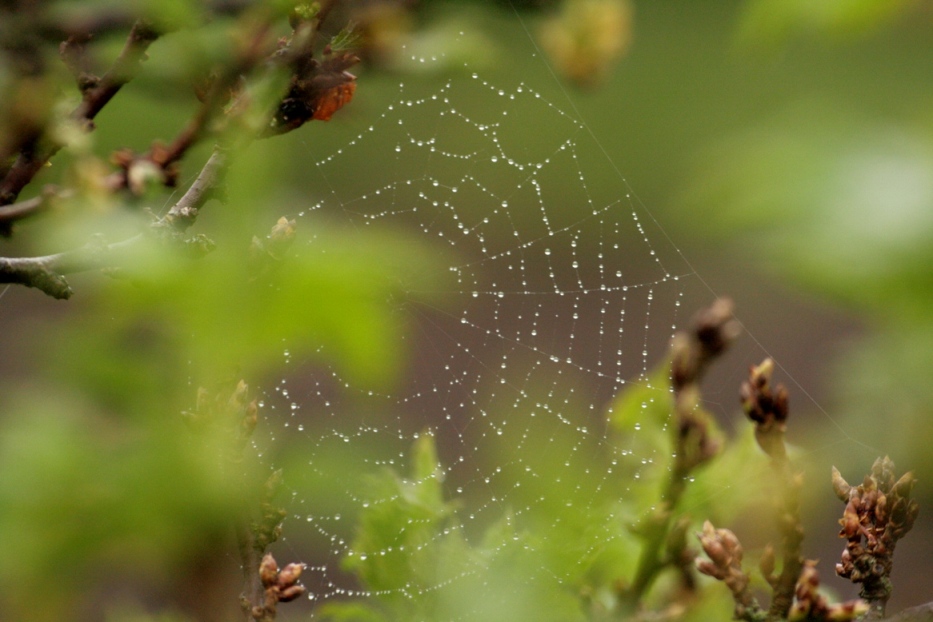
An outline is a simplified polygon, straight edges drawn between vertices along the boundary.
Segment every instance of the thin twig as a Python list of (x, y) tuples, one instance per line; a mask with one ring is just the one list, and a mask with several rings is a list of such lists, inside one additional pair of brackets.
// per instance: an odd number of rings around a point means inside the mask
[[(78, 249), (40, 257), (10, 258), (0, 258), (0, 283), (14, 283), (36, 288), (57, 299), (69, 299), (74, 292), (65, 279), (66, 275), (90, 270), (117, 266), (121, 254), (145, 238), (143, 233), (122, 241), (111, 244), (92, 243)], [(152, 228), (157, 228), (169, 226), (178, 231), (184, 231), (194, 223), (199, 210), (211, 197), (222, 177), (227, 160), (224, 150), (218, 146), (186, 193), (169, 211), (165, 217), (153, 223)], [(16, 204), (26, 211), (39, 209), (33, 200)], [(15, 206), (0, 207), (0, 214), (5, 210)]]
[(187, 191), (171, 208), (163, 220), (181, 232), (193, 225), (200, 209), (213, 195), (216, 191), (225, 172), (228, 162), (228, 157), (224, 149), (219, 146), (215, 146), (213, 153)]
[(114, 265), (116, 256), (138, 242), (142, 238), (141, 234), (120, 242), (111, 244), (100, 244), (90, 243), (78, 249), (40, 257), (14, 258), (0, 258), (0, 283), (14, 283), (36, 288), (57, 299), (68, 299), (74, 293), (64, 277), (66, 275)]
[[(112, 67), (95, 86), (84, 91), (82, 101), (70, 115), (71, 119), (88, 129), (93, 129), (93, 119), (124, 85), (135, 76), (150, 44), (158, 38), (159, 34), (147, 22), (137, 21), (130, 33), (123, 49)], [(24, 187), (28, 185), (49, 159), (57, 153), (63, 146), (60, 142), (49, 141), (45, 146), (33, 150), (21, 151), (13, 165), (0, 182), (0, 206), (13, 203)]]
[(40, 195), (27, 200), (7, 205), (0, 206), (0, 236), (10, 236), (13, 224), (18, 221), (43, 212), (50, 208), (55, 201), (64, 200), (74, 196), (74, 190), (62, 190), (50, 185)]

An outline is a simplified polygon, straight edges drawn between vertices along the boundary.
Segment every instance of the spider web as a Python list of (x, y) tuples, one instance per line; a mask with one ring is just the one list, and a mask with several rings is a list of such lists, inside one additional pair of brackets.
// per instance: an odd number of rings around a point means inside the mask
[[(310, 563), (303, 580), (316, 604), (352, 597), (385, 596), (411, 599), (472, 584), (494, 560), (476, 561), (464, 569), (373, 595), (341, 568), (342, 560), (397, 554), (400, 550), (356, 551), (353, 543), (361, 513), (398, 499), (364, 492), (359, 480), (388, 467), (403, 477), (409, 476), (413, 442), (428, 435), (438, 447), (438, 471), (444, 498), (457, 507), (456, 517), (424, 548), (441, 547), (452, 529), (467, 540), (480, 541), (488, 528), (503, 521), (516, 531), (545, 515), (541, 538), (561, 538), (561, 515), (546, 510), (556, 505), (585, 512), (607, 488), (621, 494), (630, 486), (617, 475), (623, 470), (633, 479), (657, 457), (635, 434), (622, 446), (610, 439), (605, 413), (614, 396), (634, 380), (646, 380), (653, 366), (664, 359), (671, 337), (682, 319), (681, 306), (702, 304), (688, 295), (693, 272), (633, 199), (624, 179), (602, 174), (607, 166), (600, 147), (581, 121), (528, 84), (496, 85), (469, 71), (430, 88), (402, 85), (379, 117), (340, 148), (308, 166), (309, 190), (316, 199), (299, 217), (325, 214), (357, 228), (405, 228), (432, 242), (448, 272), (447, 288), (431, 292), (408, 290), (399, 305), (405, 316), (409, 367), (391, 394), (353, 385), (336, 371), (284, 357), (293, 372), (267, 393), (263, 409), (293, 443), (298, 435), (305, 466), (288, 472), (289, 484), (316, 494), (295, 493), (285, 531), (296, 556)], [(609, 539), (617, 528), (611, 514), (592, 527)], [(547, 575), (548, 584), (561, 586), (569, 577)], [(593, 551), (583, 550), (578, 563)]]

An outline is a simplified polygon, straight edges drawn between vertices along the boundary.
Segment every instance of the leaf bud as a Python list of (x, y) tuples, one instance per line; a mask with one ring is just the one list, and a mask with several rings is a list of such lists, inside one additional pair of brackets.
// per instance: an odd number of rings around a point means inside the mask
[(834, 492), (841, 501), (846, 502), (848, 501), (852, 487), (842, 476), (838, 469), (834, 465), (832, 468), (832, 484)]
[(849, 501), (844, 511), (843, 518), (839, 521), (842, 528), (840, 536), (850, 539), (856, 537), (859, 532), (859, 525), (860, 525), (858, 512), (855, 503), (855, 499)]
[(267, 588), (276, 584), (278, 573), (279, 572), (277, 564), (271, 553), (267, 553), (263, 558), (261, 562), (259, 572), (262, 585)]
[(295, 584), (299, 578), (304, 568), (302, 564), (294, 563), (288, 563), (279, 573), (277, 583), (280, 588), (285, 589)]
[(717, 565), (708, 560), (698, 558), (696, 561), (697, 570), (701, 573), (707, 575), (716, 579), (721, 580), (725, 578), (725, 575)]
[(306, 593), (306, 589), (303, 585), (297, 584), (289, 587), (283, 590), (278, 598), (279, 602), (289, 602), (294, 600)]

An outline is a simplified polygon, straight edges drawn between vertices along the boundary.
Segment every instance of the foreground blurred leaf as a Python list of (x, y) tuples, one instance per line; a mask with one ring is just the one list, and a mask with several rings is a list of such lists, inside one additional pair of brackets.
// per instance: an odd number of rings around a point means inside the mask
[[(121, 582), (147, 577), (155, 587), (212, 541), (222, 540), (229, 526), (227, 520), (237, 503), (237, 483), (226, 478), (210, 446), (191, 443), (179, 420), (167, 411), (161, 419), (151, 418), (141, 425), (117, 422), (100, 417), (95, 404), (78, 395), (34, 387), (12, 403), (5, 399), (7, 412), (17, 413), (8, 420), (0, 437), (0, 469), (5, 483), (0, 489), (0, 532), (3, 536), (5, 553), (0, 562), (0, 577), (15, 610), (30, 611), (42, 620), (42, 612), (64, 614), (77, 591), (102, 579), (115, 568), (123, 568)], [(34, 598), (36, 588), (44, 591), (43, 599)], [(54, 589), (46, 583), (55, 576)]]
[[(136, 258), (130, 286), (110, 288), (101, 303), (102, 308), (118, 306), (124, 311), (115, 320), (128, 326), (144, 320), (149, 328), (181, 348), (187, 365), (197, 374), (224, 375), (239, 369), (247, 375), (280, 360), (284, 349), (323, 356), (334, 362), (349, 381), (371, 386), (391, 381), (402, 358), (399, 336), (403, 326), (398, 312), (406, 303), (406, 290), (431, 290), (433, 258), (425, 252), (425, 248), (403, 237), (345, 231), (305, 220), (299, 223), (298, 242), (274, 270), (252, 280), (246, 239), (240, 248), (229, 248), (229, 241), (203, 260), (190, 261), (158, 248)], [(314, 228), (315, 239), (309, 240), (300, 228)]]

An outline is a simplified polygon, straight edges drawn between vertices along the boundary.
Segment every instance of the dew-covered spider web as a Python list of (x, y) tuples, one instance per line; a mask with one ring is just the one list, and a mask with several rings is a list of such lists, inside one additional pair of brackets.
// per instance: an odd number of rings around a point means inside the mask
[[(405, 290), (397, 304), (405, 320), (402, 380), (390, 391), (354, 384), (337, 370), (284, 355), (291, 372), (265, 394), (264, 408), (278, 436), (300, 445), (301, 462), (291, 461), (286, 479), (296, 492), (288, 507), (285, 547), (309, 566), (303, 577), (317, 614), (332, 603), (368, 598), (411, 611), (413, 620), (426, 615), (418, 603), (432, 600), (432, 615), (455, 619), (507, 619), (510, 604), (538, 599), (540, 606), (562, 606), (540, 595), (578, 589), (582, 574), (598, 572), (600, 556), (611, 556), (631, 516), (615, 504), (658, 457), (652, 444), (639, 438), (639, 425), (622, 438), (607, 423), (607, 409), (624, 388), (648, 379), (653, 367), (663, 361), (673, 333), (711, 296), (698, 285), (693, 271), (631, 194), (625, 179), (607, 174), (605, 153), (572, 109), (527, 83), (493, 84), (470, 70), (430, 85), (400, 85), (377, 119), (331, 153), (321, 153), (309, 142), (308, 187), (312, 199), (297, 222), (322, 217), (356, 229), (406, 230), (429, 242), (446, 274), (435, 291)], [(436, 448), (437, 456), (413, 448), (428, 437)], [(416, 455), (433, 461), (419, 472)]]

